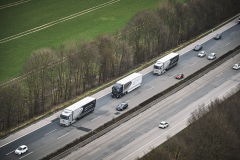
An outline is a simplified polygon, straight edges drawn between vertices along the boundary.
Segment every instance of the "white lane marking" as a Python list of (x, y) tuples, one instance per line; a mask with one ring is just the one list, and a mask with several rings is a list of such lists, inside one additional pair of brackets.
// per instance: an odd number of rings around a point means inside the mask
[(235, 33), (235, 31), (231, 33), (231, 35)]
[(182, 99), (183, 98), (180, 99), (173, 103), (175, 104), (181, 101)]
[(216, 78), (223, 74), (223, 72), (219, 74), (216, 76), (215, 75)]
[(108, 102), (110, 103), (116, 100), (117, 99), (114, 99), (110, 101)]
[(176, 74), (170, 77), (168, 78), (172, 78), (176, 76)]
[(204, 86), (205, 85), (207, 84), (205, 83), (203, 84), (199, 87), (195, 90), (198, 90)]
[(46, 134), (45, 135), (45, 136), (57, 130), (58, 129), (54, 129), (54, 130)]
[(156, 86), (151, 87), (151, 88), (146, 91), (148, 91), (154, 88)]
[(217, 97), (218, 98), (219, 98), (227, 92), (233, 88), (240, 83), (239, 81), (238, 83), (233, 86), (229, 89)]
[(69, 132), (67, 133), (62, 136), (57, 139), (59, 139), (69, 134), (71, 132)]
[(225, 46), (229, 45), (231, 42), (230, 42), (225, 45)]
[(93, 121), (101, 117), (103, 115), (101, 115), (97, 117), (90, 121)]
[(196, 62), (191, 65), (189, 66), (192, 66), (196, 64), (198, 62)]
[(28, 134), (33, 132), (39, 129), (40, 128), (41, 128), (49, 124), (50, 123), (52, 122), (48, 122), (48, 123), (42, 126), (37, 128), (34, 130), (32, 130), (32, 131), (25, 134), (7, 143), (1, 146), (0, 147), (1, 148), (6, 145), (14, 141), (16, 141), (16, 140), (21, 138), (27, 135)]
[(12, 151), (6, 154), (7, 155), (8, 155), (15, 151), (15, 150)]
[(129, 102), (131, 100), (128, 100), (124, 102)]
[(130, 132), (131, 131), (133, 130), (128, 130), (128, 131), (124, 133), (119, 137), (121, 137)]
[(180, 63), (180, 65), (185, 62), (187, 61), (185, 59), (184, 61)]
[(19, 158), (20, 159), (21, 159), (33, 153), (33, 151)]
[(129, 157), (138, 151), (143, 148), (157, 139), (164, 134), (168, 132), (177, 126), (181, 123), (189, 118), (190, 116), (186, 118), (171, 128), (160, 135), (149, 142), (137, 150), (132, 153), (126, 157), (121, 160), (123, 160)]
[(91, 155), (100, 149), (102, 148), (99, 148), (95, 150), (89, 154), (87, 155)]

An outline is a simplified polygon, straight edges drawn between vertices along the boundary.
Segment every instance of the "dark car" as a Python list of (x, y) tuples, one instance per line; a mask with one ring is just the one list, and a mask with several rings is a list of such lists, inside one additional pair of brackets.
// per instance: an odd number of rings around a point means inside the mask
[(196, 45), (194, 49), (192, 50), (197, 51), (198, 51), (202, 49), (202, 46), (200, 45)]
[(128, 105), (128, 103), (122, 103), (118, 105), (116, 109), (116, 110), (120, 111), (124, 111), (122, 110), (127, 109)]
[(180, 79), (184, 78), (184, 77), (183, 73), (180, 73), (176, 75), (176, 79)]
[(218, 34), (213, 38), (216, 40), (217, 40), (221, 39), (221, 34), (220, 33)]

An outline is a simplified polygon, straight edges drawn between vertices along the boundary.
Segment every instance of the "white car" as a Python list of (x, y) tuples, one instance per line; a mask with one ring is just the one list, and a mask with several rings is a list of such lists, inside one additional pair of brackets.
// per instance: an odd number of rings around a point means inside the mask
[(159, 128), (165, 128), (169, 126), (169, 124), (167, 122), (163, 121), (161, 123), (160, 121)]
[(212, 60), (216, 58), (216, 54), (215, 53), (211, 53), (208, 57), (209, 60)]
[(198, 57), (204, 57), (206, 55), (205, 51), (201, 51), (200, 53), (199, 51)]
[(22, 154), (28, 151), (28, 147), (26, 145), (22, 145), (15, 150), (15, 154), (21, 155)]
[(240, 67), (240, 63), (236, 64), (233, 66), (233, 70), (234, 69), (238, 70)]

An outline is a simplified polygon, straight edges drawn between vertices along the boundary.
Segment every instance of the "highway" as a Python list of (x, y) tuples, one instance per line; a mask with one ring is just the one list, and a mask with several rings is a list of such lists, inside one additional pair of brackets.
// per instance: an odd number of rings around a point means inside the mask
[[(110, 87), (108, 93), (97, 99), (97, 105), (95, 111), (91, 114), (68, 127), (63, 127), (59, 125), (59, 119), (55, 118), (52, 122), (24, 136), (4, 145), (0, 149), (0, 159), (25, 159), (23, 160), (39, 159), (60, 148), (68, 143), (98, 127), (115, 117), (119, 116), (123, 112), (117, 112), (115, 108), (121, 102), (129, 102), (129, 108), (136, 106), (147, 99), (173, 85), (179, 81), (174, 78), (176, 74), (181, 72), (184, 73), (185, 77), (193, 73), (203, 67), (212, 62), (205, 57), (201, 58), (197, 57), (198, 52), (190, 50), (181, 55), (177, 66), (160, 76), (156, 76), (151, 73), (152, 67), (145, 69), (146, 73), (143, 77), (142, 86), (123, 97), (119, 99), (113, 99), (110, 95), (111, 88)], [(108, 141), (104, 149), (99, 143), (99, 148), (92, 149), (86, 147), (83, 153), (78, 155), (88, 159), (91, 158), (101, 159), (119, 154), (118, 151), (127, 149), (123, 146), (131, 146), (135, 139), (147, 135), (143, 133), (149, 134), (151, 138), (156, 134), (157, 135), (163, 134), (166, 130), (160, 130), (155, 126), (162, 120), (167, 120), (172, 124), (168, 129), (169, 131), (176, 122), (174, 118), (173, 121), (171, 118), (182, 112), (189, 105), (193, 103), (212, 91), (215, 87), (228, 81), (230, 77), (238, 76), (235, 81), (239, 81), (239, 71), (233, 70), (231, 68), (233, 64), (240, 61), (239, 57), (238, 59), (231, 59), (236, 61), (222, 69), (223, 73), (219, 73), (217, 78), (211, 80), (205, 84), (200, 84), (201, 88), (197, 89), (196, 92), (186, 92), (189, 93), (186, 97), (179, 98), (165, 106), (161, 104), (158, 114), (148, 115), (147, 118), (142, 118), (137, 122), (131, 126), (131, 129), (123, 131), (117, 133), (119, 140), (113, 139)], [(215, 52), (218, 57), (239, 45), (240, 39), (240, 25), (234, 24), (222, 33), (222, 39), (217, 41), (212, 39), (212, 38), (203, 43), (203, 49), (208, 54)], [(27, 145), (29, 149), (28, 153), (20, 156), (14, 154), (13, 151), (22, 144)], [(124, 154), (124, 158), (128, 158), (129, 154)], [(74, 159), (80, 159), (79, 157), (75, 157), (72, 155)], [(130, 153), (135, 153), (136, 149)], [(149, 140), (143, 145), (151, 141)], [(143, 123), (139, 123), (140, 120)]]
[[(141, 156), (148, 152), (150, 148), (156, 147), (173, 135), (177, 133), (187, 126), (187, 120), (192, 112), (202, 105), (207, 105), (217, 98), (221, 98), (224, 94), (228, 94), (235, 87), (239, 87), (240, 79), (240, 72), (231, 68), (233, 63), (236, 63), (240, 58), (240, 54), (239, 54), (223, 64), (183, 89), (154, 106), (127, 122), (116, 128), (109, 133), (81, 148), (65, 158), (66, 159), (76, 160), (78, 159), (93, 160), (104, 159), (109, 160), (134, 159), (139, 156)], [(169, 122), (170, 126), (165, 129), (158, 128), (158, 124), (163, 120)]]

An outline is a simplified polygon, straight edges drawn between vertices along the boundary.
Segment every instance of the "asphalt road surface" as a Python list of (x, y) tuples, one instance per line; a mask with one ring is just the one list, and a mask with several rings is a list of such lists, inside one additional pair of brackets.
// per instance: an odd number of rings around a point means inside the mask
[[(233, 70), (231, 66), (240, 60), (240, 54), (239, 54), (199, 79), (183, 89), (152, 107), (146, 111), (137, 116), (98, 139), (74, 152), (70, 155), (64, 158), (65, 159), (78, 160), (76, 159), (93, 160), (106, 159), (110, 160), (133, 159), (146, 153), (152, 148), (156, 147), (165, 141), (169, 137), (177, 133), (187, 126), (187, 120), (192, 112), (200, 106), (207, 106), (212, 101), (217, 98), (221, 98), (224, 94), (228, 94), (235, 87), (239, 87), (240, 79), (240, 74), (239, 70)], [(162, 129), (158, 128), (159, 123), (163, 120), (169, 122), (170, 126), (168, 128)]]
[[(184, 73), (185, 77), (193, 73), (203, 67), (212, 62), (211, 60), (207, 60), (207, 57), (201, 58), (197, 57), (198, 52), (191, 50), (180, 56), (178, 65), (164, 74), (160, 76), (153, 75), (150, 68), (148, 73), (143, 76), (142, 86), (119, 99), (113, 99), (110, 95), (110, 89), (108, 94), (102, 96), (101, 98), (97, 99), (97, 105), (95, 111), (91, 114), (78, 121), (71, 126), (67, 127), (63, 127), (59, 125), (59, 119), (57, 118), (50, 123), (24, 136), (5, 145), (0, 148), (0, 159), (5, 159), (9, 160), (14, 159), (22, 159), (26, 160), (39, 159), (60, 148), (79, 137), (93, 130), (115, 117), (119, 116), (123, 112), (117, 112), (115, 108), (120, 102), (128, 102), (129, 106), (129, 109), (134, 107), (149, 98), (173, 85), (179, 81), (174, 78), (176, 74), (181, 72)], [(209, 92), (211, 92), (214, 87), (227, 81), (229, 77), (233, 76), (240, 72), (226, 68), (230, 70), (220, 76), (213, 81), (199, 89), (194, 95), (190, 94), (185, 101), (176, 100), (173, 109), (163, 108), (160, 115), (152, 115), (147, 118), (142, 118), (143, 126), (133, 125), (131, 130), (124, 132), (118, 133), (120, 139), (111, 144), (104, 150), (100, 149), (88, 150), (88, 154), (94, 152), (90, 155), (84, 155), (82, 156), (100, 159), (110, 155), (112, 153), (116, 153), (116, 151), (121, 149), (125, 146), (130, 145), (137, 138), (145, 133), (154, 129), (160, 120), (164, 120), (179, 113), (186, 108), (187, 104), (190, 104), (197, 100)], [(222, 33), (222, 39), (217, 41), (212, 39), (202, 43), (203, 47), (208, 56), (212, 52), (217, 53), (217, 58), (240, 44), (240, 25), (236, 24)], [(28, 146), (29, 150), (26, 154), (19, 156), (14, 154), (14, 150), (19, 146), (24, 144)], [(164, 131), (160, 131), (158, 135), (165, 132)]]

